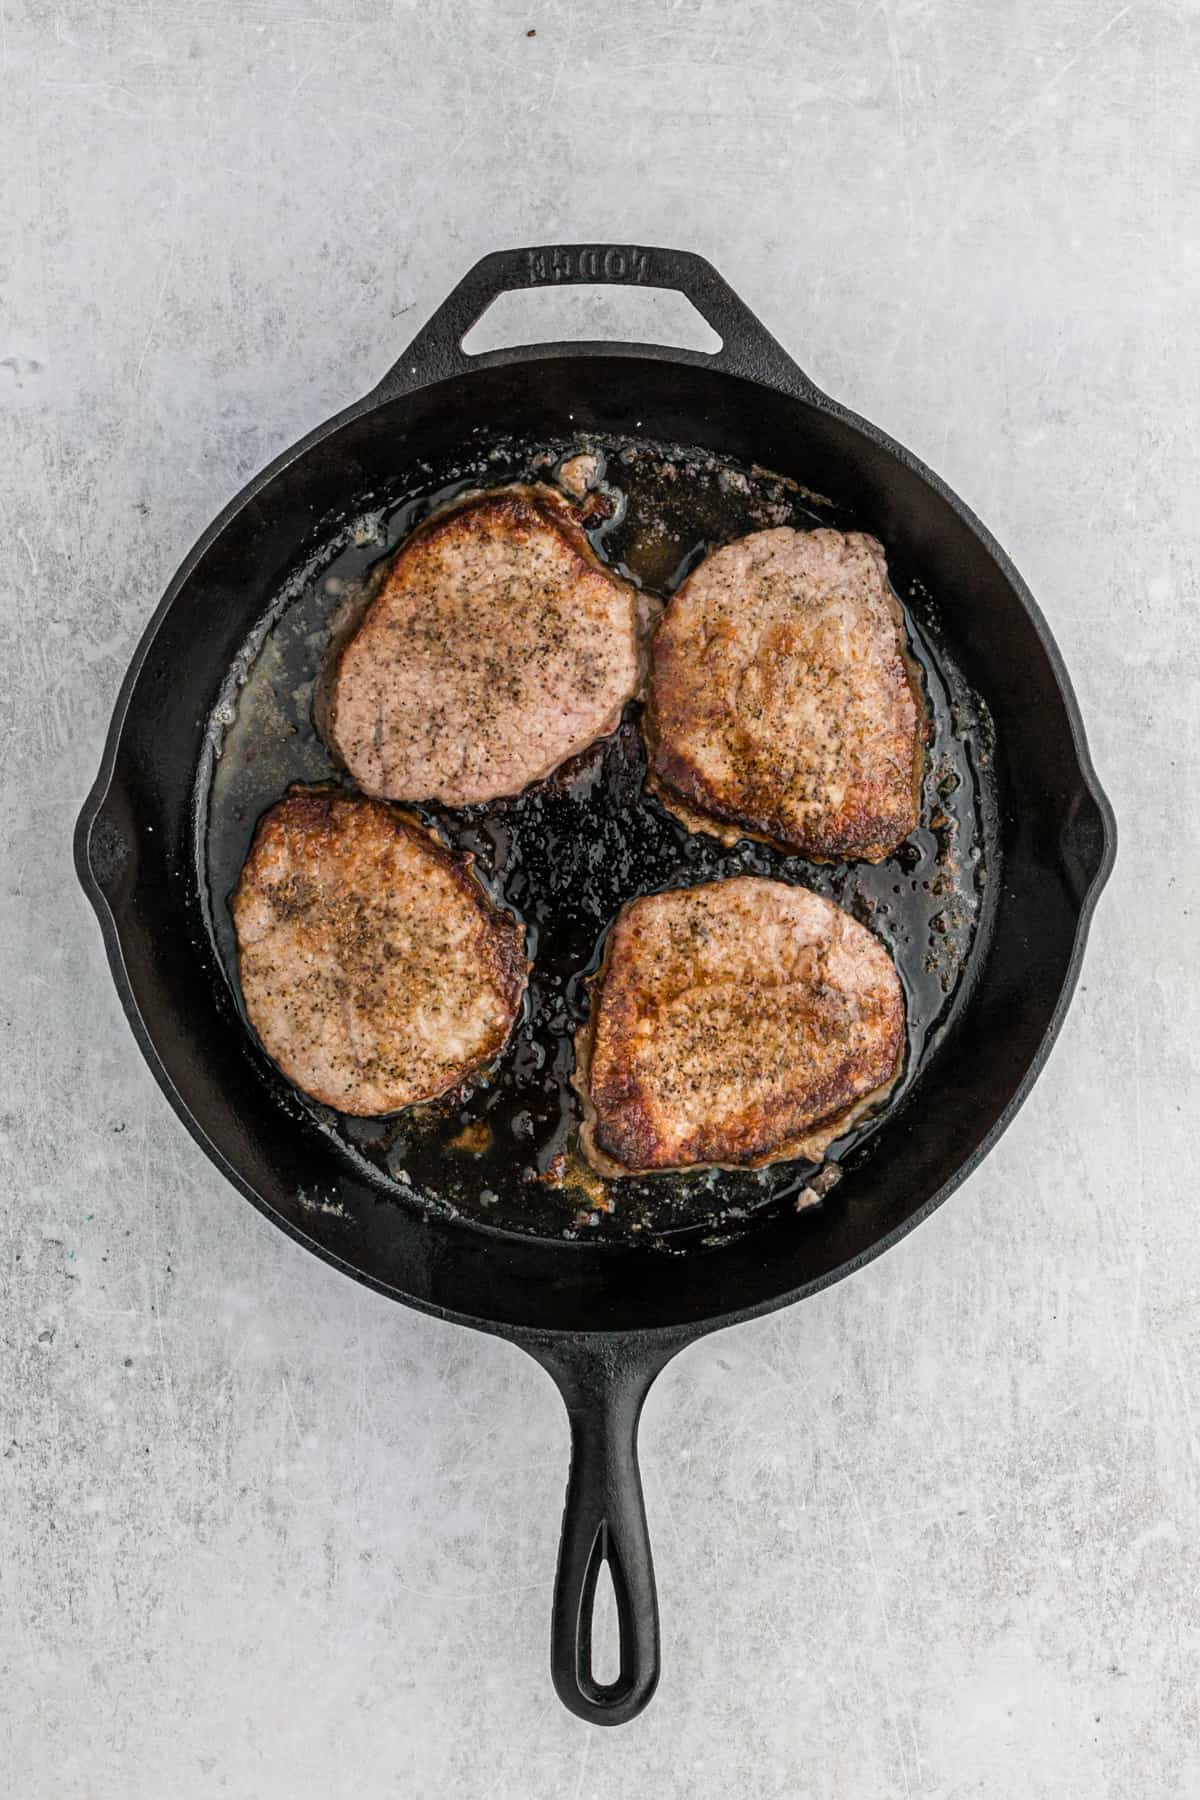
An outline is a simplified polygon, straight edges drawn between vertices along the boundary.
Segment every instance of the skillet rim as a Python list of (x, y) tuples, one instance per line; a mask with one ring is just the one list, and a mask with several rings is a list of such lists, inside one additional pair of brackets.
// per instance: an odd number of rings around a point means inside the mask
[[(119, 920), (91, 863), (92, 836), (105, 809), (138, 680), (167, 616), (202, 561), (236, 517), (293, 464), (357, 420), (417, 391), (429, 395), (462, 379), (463, 371), (409, 382), (390, 374), (375, 388), (310, 431), (268, 463), (223, 507), (181, 562), (142, 633), (118, 690), (99, 769), (76, 822), (73, 845), (76, 874), (98, 918), (113, 981), (138, 1046), (171, 1106), (209, 1160), (262, 1214), (305, 1248), (364, 1285), (427, 1314), (527, 1344), (629, 1339), (646, 1344), (683, 1344), (708, 1332), (787, 1307), (855, 1273), (903, 1239), (946, 1201), (987, 1156), (1024, 1103), (1051, 1054), (1074, 993), (1095, 907), (1114, 864), (1118, 836), (1114, 811), (1095, 771), (1077, 699), (1063, 656), (1034, 597), (1010, 558), (968, 505), (932, 470), (884, 431), (821, 392), (796, 369), (794, 380), (775, 367), (769, 379), (718, 366), (706, 354), (663, 346), (607, 341), (540, 343), (469, 358), (468, 370), (586, 358), (679, 363), (778, 395), (834, 418), (918, 477), (974, 537), (1016, 597), (1045, 656), (1064, 710), (1081, 787), (1095, 807), (1099, 828), (1099, 852), (1080, 895), (1072, 945), (1051, 1014), (1036, 1049), (1008, 1099), (977, 1144), (948, 1177), (909, 1216), (851, 1257), (817, 1276), (751, 1303), (668, 1324), (541, 1327), (473, 1314), (427, 1301), (358, 1267), (285, 1216), (241, 1175), (208, 1135), (167, 1070), (142, 1017), (126, 967)], [(514, 1241), (512, 1235), (471, 1220), (455, 1221), (473, 1236)], [(561, 1245), (567, 1251), (607, 1250), (581, 1241)]]

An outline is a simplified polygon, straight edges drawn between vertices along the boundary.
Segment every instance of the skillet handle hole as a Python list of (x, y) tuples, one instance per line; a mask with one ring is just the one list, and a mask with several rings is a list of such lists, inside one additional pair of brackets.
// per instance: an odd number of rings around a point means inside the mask
[(462, 349), (469, 357), (518, 345), (552, 341), (571, 342), (629, 338), (639, 342), (715, 355), (723, 349), (723, 340), (687, 297), (675, 290), (645, 286), (620, 288), (583, 286), (572, 288), (538, 288), (504, 292), (495, 299), (462, 339)]
[(615, 1690), (622, 1674), (628, 1672), (629, 1653), (623, 1653), (621, 1612), (628, 1608), (628, 1595), (623, 1609), (618, 1599), (607, 1522), (602, 1522), (594, 1542), (581, 1601), (577, 1645), (577, 1672), (581, 1690), (602, 1692)]

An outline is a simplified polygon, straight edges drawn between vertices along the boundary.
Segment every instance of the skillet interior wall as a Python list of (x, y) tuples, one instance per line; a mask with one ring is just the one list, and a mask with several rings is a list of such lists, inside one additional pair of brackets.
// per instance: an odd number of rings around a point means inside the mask
[[(872, 1249), (919, 1210), (981, 1142), (1036, 1055), (1072, 957), (1078, 898), (1093, 867), (1102, 821), (1075, 779), (1077, 760), (1051, 663), (1002, 572), (973, 533), (918, 475), (844, 421), (769, 389), (670, 362), (580, 354), (480, 371), (351, 418), (282, 470), (233, 516), (189, 571), (137, 678), (130, 730), (101, 829), (113, 836), (103, 886), (132, 916), (126, 967), (168, 1072), (188, 1086), (188, 1106), (212, 1149), (239, 1157), (248, 1179), (284, 1221), (367, 1279), (429, 1307), (500, 1324), (511, 1318), (549, 1327), (663, 1325), (760, 1306), (819, 1282)], [(823, 1217), (780, 1217), (739, 1243), (654, 1265), (637, 1250), (506, 1240), (478, 1226), (405, 1216), (338, 1161), (301, 1107), (250, 1083), (245, 1037), (204, 930), (192, 794), (199, 734), (233, 657), (262, 603), (294, 565), (305, 536), (346, 494), (394, 477), (399, 463), (446, 455), (480, 417), (532, 434), (641, 430), (775, 467), (830, 492), (920, 569), (954, 614), (947, 620), (969, 679), (987, 696), (997, 727), (1006, 863), (989, 958), (980, 962), (956, 1052), (931, 1070), (922, 1106), (889, 1132), (888, 1155), (868, 1162)]]

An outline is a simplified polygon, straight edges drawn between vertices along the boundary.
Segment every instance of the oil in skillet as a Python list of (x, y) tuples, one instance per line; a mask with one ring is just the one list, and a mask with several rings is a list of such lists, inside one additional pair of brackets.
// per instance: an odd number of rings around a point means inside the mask
[[(575, 1031), (587, 1012), (586, 977), (598, 967), (605, 932), (623, 901), (645, 891), (752, 872), (797, 882), (836, 900), (878, 933), (893, 952), (907, 994), (908, 1046), (904, 1075), (888, 1105), (830, 1151), (839, 1162), (869, 1154), (910, 1092), (923, 1060), (953, 1018), (995, 864), (996, 822), (990, 724), (945, 644), (934, 603), (904, 571), (892, 568), (926, 690), (931, 729), (920, 829), (884, 864), (815, 865), (746, 841), (731, 849), (681, 826), (643, 792), (644, 758), (634, 704), (616, 734), (518, 798), (454, 812), (430, 808), (425, 815), (446, 841), (475, 855), (477, 871), (496, 899), (526, 921), (534, 964), (524, 1013), (499, 1065), (464, 1091), (390, 1120), (348, 1120), (303, 1100), (388, 1192), (451, 1207), (499, 1228), (548, 1235), (641, 1236), (668, 1244), (741, 1228), (752, 1214), (794, 1199), (813, 1174), (803, 1165), (601, 1182), (572, 1153), (580, 1106), (571, 1086)], [(461, 464), (423, 470), (404, 492), (365, 499), (352, 517), (332, 522), (325, 542), (278, 598), (240, 660), (213, 721), (219, 752), (208, 801), (207, 859), (214, 936), (236, 996), (236, 945), (227, 906), (258, 816), (293, 782), (340, 778), (311, 723), (312, 690), (334, 617), (369, 586), (416, 522), (462, 490), (517, 479), (546, 479), (565, 456), (585, 450), (596, 456), (600, 497), (588, 529), (598, 555), (651, 592), (668, 595), (710, 547), (764, 526), (855, 523), (828, 503), (783, 479), (698, 451), (590, 437), (551, 445), (491, 444)]]

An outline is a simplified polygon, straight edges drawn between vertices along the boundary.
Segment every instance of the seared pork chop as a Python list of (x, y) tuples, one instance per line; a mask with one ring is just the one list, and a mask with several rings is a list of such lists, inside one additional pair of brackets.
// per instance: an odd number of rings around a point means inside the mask
[(818, 1159), (855, 1117), (884, 1098), (898, 1077), (904, 1048), (905, 1008), (901, 985), (890, 956), (873, 934), (834, 904), (802, 888), (760, 877), (740, 877), (636, 899), (622, 907), (608, 938), (604, 963), (592, 989), (591, 1019), (577, 1040), (577, 1085), (586, 1105), (582, 1144), (592, 1164), (605, 1174), (650, 1173), (705, 1166), (756, 1167), (788, 1158)]
[(647, 728), (652, 786), (692, 829), (707, 829), (731, 841), (748, 834), (818, 860), (881, 860), (918, 825), (925, 719), (917, 672), (907, 653), (903, 616), (890, 588), (881, 545), (865, 534), (781, 527), (752, 534), (709, 555), (684, 582), (668, 604), (653, 645)]
[(462, 806), (516, 793), (615, 728), (639, 681), (638, 595), (599, 562), (565, 499), (545, 487), (515, 487), (472, 496), (427, 521), (404, 543), (358, 628), (338, 650), (318, 707), (318, 723), (331, 748), (364, 790), (380, 797)]
[(453, 854), (419, 824), (380, 802), (328, 788), (294, 788), (261, 819), (232, 901), (246, 1013), (267, 1051), (291, 1081), (321, 1102), (351, 1115), (382, 1115), (446, 1092), (503, 1049), (521, 1002), (527, 974), (522, 927), (490, 902), (463, 857)]

